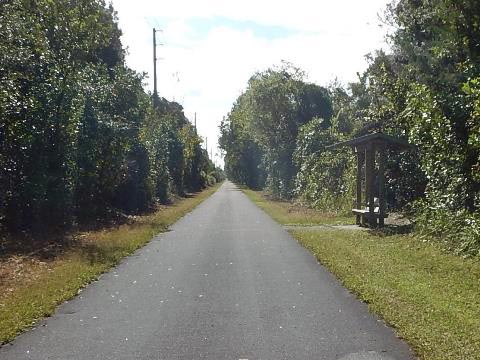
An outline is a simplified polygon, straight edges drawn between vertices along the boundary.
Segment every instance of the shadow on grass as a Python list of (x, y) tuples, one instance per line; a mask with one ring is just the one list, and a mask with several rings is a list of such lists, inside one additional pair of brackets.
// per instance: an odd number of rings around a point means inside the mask
[(369, 230), (371, 234), (376, 235), (382, 237), (392, 236), (399, 235), (404, 235), (413, 233), (414, 229), (414, 225), (412, 224), (404, 224), (400, 225), (387, 225), (383, 228), (375, 229), (371, 229)]
[[(144, 211), (133, 214), (126, 214), (116, 209), (108, 209), (103, 213), (97, 216), (93, 215), (91, 218), (87, 218), (72, 225), (67, 229), (56, 229), (50, 228), (46, 225), (31, 231), (18, 231), (14, 233), (8, 233), (3, 230), (0, 223), (0, 267), (5, 260), (14, 257), (25, 257), (41, 261), (48, 260), (52, 260), (74, 248), (81, 248), (85, 246), (83, 239), (85, 233), (108, 231), (117, 229), (124, 225), (128, 225), (130, 228), (143, 227), (150, 222), (152, 227), (159, 228), (164, 232), (167, 228), (161, 223), (155, 223), (150, 217), (164, 208), (172, 206), (175, 207), (177, 203), (184, 199), (189, 199), (197, 197), (203, 190), (198, 192), (190, 192), (180, 195), (173, 195), (165, 202), (159, 203)], [(86, 249), (87, 256), (91, 257), (98, 250)]]
[[(104, 217), (100, 217), (79, 223), (72, 226), (68, 231), (64, 231), (51, 229), (44, 229), (38, 230), (32, 233), (28, 232), (19, 232), (11, 234), (0, 234), (0, 266), (3, 261), (15, 256), (24, 257), (29, 257), (36, 260), (43, 261), (52, 260), (74, 248), (80, 248), (85, 245), (82, 238), (82, 234), (92, 232), (118, 229), (123, 225), (127, 225), (133, 228), (145, 225), (145, 221), (149, 222), (149, 216), (154, 214), (163, 207), (174, 206), (179, 200), (193, 198), (199, 193), (187, 193), (182, 196), (175, 196), (164, 204), (159, 204), (148, 211), (133, 215), (127, 215), (117, 211), (112, 211)], [(144, 217), (145, 220), (140, 219)]]
[(62, 254), (72, 247), (74, 240), (66, 234), (54, 234), (34, 237), (29, 235), (21, 234), (16, 234), (12, 235), (6, 235), (0, 239), (0, 262), (14, 256), (29, 257), (42, 261), (51, 260)]

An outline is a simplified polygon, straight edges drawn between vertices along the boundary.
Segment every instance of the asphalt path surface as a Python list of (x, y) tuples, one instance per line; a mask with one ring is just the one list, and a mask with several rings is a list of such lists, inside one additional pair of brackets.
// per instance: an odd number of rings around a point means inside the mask
[(36, 327), (0, 349), (0, 360), (41, 359), (248, 359), (290, 359), (397, 360), (414, 358), (408, 346), (351, 294), (280, 226), (254, 204), (230, 182), (225, 182), (217, 192), (173, 226), (170, 231), (154, 238), (151, 243), (124, 260), (120, 265), (89, 286), (77, 297), (59, 307), (55, 315), (39, 323)]

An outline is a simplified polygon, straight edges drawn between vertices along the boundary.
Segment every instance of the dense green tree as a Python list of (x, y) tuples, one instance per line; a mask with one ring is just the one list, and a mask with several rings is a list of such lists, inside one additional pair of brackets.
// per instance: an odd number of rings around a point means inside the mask
[(315, 118), (302, 127), (299, 133), (294, 158), (299, 169), (296, 178), (296, 194), (302, 202), (317, 208), (326, 209), (330, 212), (342, 212), (350, 210), (354, 189), (354, 159), (349, 149), (336, 150), (332, 151), (326, 148), (343, 139), (342, 133), (335, 127), (327, 127), (325, 119)]
[(477, 1), (469, 0), (414, 1), (404, 0), (391, 7), (390, 19), (397, 24), (398, 29), (393, 36), (394, 54), (404, 62), (403, 77), (411, 81), (403, 119), (409, 130), (412, 140), (418, 145), (422, 155), (421, 160), (423, 169), (429, 179), (427, 190), (428, 201), (433, 205), (455, 210), (464, 208), (471, 212), (478, 210), (480, 190), (480, 184), (476, 175), (480, 158), (479, 149), (474, 140), (477, 136), (478, 129), (472, 104), (472, 93), (468, 92), (470, 81), (479, 77), (480, 71), (480, 8)]
[(266, 174), (266, 184), (273, 195), (283, 198), (292, 198), (294, 189), (294, 184), (297, 168), (292, 159), (299, 127), (316, 117), (323, 117), (328, 124), (332, 115), (332, 106), (327, 90), (316, 85), (305, 82), (303, 73), (298, 69), (288, 64), (283, 64), (279, 69), (271, 69), (255, 74), (249, 81), (248, 87), (244, 94), (239, 97), (227, 120), (221, 127), (222, 133), (221, 145), (226, 152), (226, 164), (227, 174), (244, 183), (259, 187), (263, 182), (263, 174)]
[(143, 76), (134, 72), (125, 65), (119, 30), (114, 9), (100, 0), (56, 1), (7, 0), (0, 2), (0, 231), (40, 234), (67, 230), (76, 224), (87, 224), (123, 213), (132, 214), (148, 211), (159, 201), (168, 201), (169, 194), (197, 190), (208, 184), (206, 174), (211, 171), (212, 165), (206, 154), (201, 151), (201, 141), (184, 115), (180, 105), (161, 99), (158, 109), (152, 109), (150, 96), (143, 90)]
[(241, 95), (237, 100), (227, 118), (224, 118), (220, 127), (221, 136), (219, 140), (220, 147), (226, 151), (225, 158), (225, 170), (230, 179), (238, 183), (243, 184), (255, 189), (263, 188), (265, 181), (265, 173), (262, 165), (263, 153), (260, 147), (251, 134), (252, 129), (250, 128), (245, 95)]

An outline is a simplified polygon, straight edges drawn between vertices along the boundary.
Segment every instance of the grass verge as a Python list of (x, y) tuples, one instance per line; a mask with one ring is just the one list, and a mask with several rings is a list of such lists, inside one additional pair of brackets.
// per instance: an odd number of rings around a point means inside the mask
[[(293, 236), (308, 249), (348, 288), (369, 305), (370, 310), (383, 318), (389, 324), (395, 328), (398, 335), (406, 340), (415, 351), (420, 359), (431, 360), (456, 359), (469, 360), (480, 359), (480, 259), (464, 259), (444, 251), (440, 248), (424, 242), (414, 235), (388, 235), (378, 232), (335, 230), (313, 230), (298, 230), (292, 231)], [(285, 225), (297, 221), (296, 215), (289, 219), (287, 215), (278, 216), (278, 208), (285, 205), (249, 195), (253, 200), (268, 213)]]
[(248, 189), (242, 189), (243, 192), (258, 206), (266, 212), (279, 223), (286, 225), (296, 225), (301, 226), (318, 225), (355, 224), (355, 217), (348, 215), (342, 215), (332, 212), (324, 212), (308, 208), (286, 201), (276, 201), (269, 199), (267, 195), (261, 191), (256, 191)]
[(0, 285), (0, 344), (6, 343), (14, 339), (16, 335), (34, 325), (40, 318), (51, 315), (59, 304), (75, 296), (82, 288), (115, 265), (122, 259), (147, 243), (157, 234), (166, 230), (171, 225), (215, 192), (221, 184), (217, 185), (201, 192), (190, 198), (180, 200), (170, 206), (163, 207), (158, 211), (150, 215), (137, 217), (133, 223), (120, 226), (117, 228), (77, 235), (77, 240), (73, 246), (62, 253), (49, 259), (37, 259), (32, 256), (18, 256), (12, 255), (0, 263), (0, 270), (7, 267), (7, 263), (17, 263), (16, 270), (8, 276), (3, 272)]

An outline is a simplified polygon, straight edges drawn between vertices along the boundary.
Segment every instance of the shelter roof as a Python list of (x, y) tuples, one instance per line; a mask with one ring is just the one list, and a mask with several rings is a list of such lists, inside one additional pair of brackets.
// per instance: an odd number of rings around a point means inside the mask
[(369, 143), (379, 144), (383, 144), (388, 147), (401, 151), (407, 151), (415, 147), (407, 142), (407, 141), (390, 136), (380, 132), (366, 135), (356, 138), (331, 145), (326, 148), (331, 149), (348, 146), (353, 147), (361, 147), (366, 145)]

